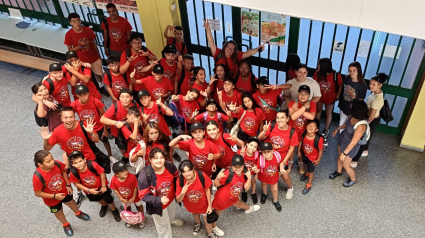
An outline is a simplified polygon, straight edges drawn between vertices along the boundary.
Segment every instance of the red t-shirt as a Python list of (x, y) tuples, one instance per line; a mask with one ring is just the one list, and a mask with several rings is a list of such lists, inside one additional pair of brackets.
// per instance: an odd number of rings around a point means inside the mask
[[(121, 52), (125, 50), (130, 46), (127, 44), (128, 38), (127, 32), (132, 30), (132, 27), (128, 21), (128, 20), (120, 16), (119, 15), (118, 21), (114, 23), (115, 22), (112, 22), (110, 17), (106, 18), (107, 19), (109, 31), (108, 32), (110, 43), (110, 49), (114, 51), (118, 51)], [(101, 28), (102, 30), (106, 30), (106, 28), (103, 22), (101, 24)]]
[[(261, 121), (262, 121), (266, 120), (266, 116), (260, 108), (255, 108), (255, 114), (254, 111), (246, 111), (245, 116), (244, 116), (240, 125), (241, 129), (250, 136), (257, 136), (257, 134)], [(244, 109), (241, 109), (239, 113), (238, 118), (239, 118), (243, 115)]]
[[(189, 85), (189, 81), (192, 76), (192, 72), (185, 69), (181, 69), (185, 71), (185, 76), (182, 83), (181, 82), (180, 92), (182, 95), (186, 95), (187, 91), (188, 91), (192, 88)], [(180, 76), (179, 74), (177, 80), (180, 81), (181, 74)]]
[[(66, 129), (63, 124), (55, 129), (52, 134), (48, 141), (50, 145), (60, 144), (62, 150), (68, 154), (76, 150), (82, 152), (87, 160), (95, 160), (96, 158), (88, 143), (86, 138), (80, 126), (80, 122), (77, 122), (75, 129), (71, 130)], [(88, 134), (89, 138), (91, 136)]]
[(200, 108), (200, 107), (196, 100), (190, 101), (186, 101), (182, 98), (185, 96), (181, 95), (180, 94), (179, 101), (180, 106), (178, 109), (180, 114), (184, 116), (186, 121), (186, 122), (191, 124), (192, 122), (189, 120), (192, 115), (192, 113), (197, 109), (199, 112)]
[(282, 93), (283, 89), (278, 89), (274, 90), (269, 90), (266, 94), (262, 94), (258, 91), (252, 95), (254, 99), (264, 112), (267, 121), (273, 121), (276, 119), (277, 111), (270, 108), (264, 105), (260, 98), (265, 101), (268, 105), (276, 109), (277, 109), (277, 100), (278, 96)]
[(128, 85), (128, 84), (122, 75), (120, 74), (117, 76), (111, 73), (112, 84), (110, 81), (107, 75), (105, 74), (104, 73), (103, 83), (108, 86), (111, 87), (114, 97), (118, 99), (119, 97), (120, 90), (124, 88), (129, 88)]
[[(70, 172), (69, 182), (72, 183), (80, 183), (84, 186), (88, 188), (98, 189), (102, 186), (101, 179), (101, 174), (104, 173), (104, 169), (95, 162), (93, 160), (92, 164), (98, 175), (95, 175), (97, 174), (91, 172), (88, 168), (88, 166), (86, 166), (86, 170), (83, 172), (77, 169), (78, 172), (81, 180), (79, 180), (71, 173)], [(106, 178), (106, 185), (108, 185), (108, 181)], [(87, 190), (83, 191), (87, 194)]]
[[(152, 70), (143, 73), (140, 71), (144, 68), (142, 67), (148, 66), (150, 65), (149, 58), (141, 55), (141, 53), (136, 53), (140, 55), (132, 61), (126, 73), (126, 78), (130, 80), (130, 74), (136, 69), (135, 75), (135, 79), (140, 79), (145, 78), (149, 76), (152, 76)], [(125, 64), (127, 61), (127, 56), (126, 51), (123, 51), (121, 55), (120, 64), (121, 66)], [(140, 84), (134, 84), (133, 86), (133, 90), (138, 91), (145, 89), (146, 89), (146, 85)], [(130, 50), (130, 52), (131, 56), (135, 54), (134, 52)], [(151, 55), (156, 56), (151, 52), (148, 48), (148, 51)]]
[(156, 192), (157, 196), (165, 196), (169, 198), (169, 202), (165, 205), (161, 205), (163, 209), (167, 208), (175, 198), (175, 187), (173, 181), (174, 178), (172, 174), (165, 168), (163, 173), (161, 174), (155, 174), (156, 176)]
[(194, 139), (191, 139), (187, 141), (179, 141), (178, 144), (180, 149), (184, 151), (188, 151), (189, 153), (189, 160), (192, 161), (195, 167), (201, 170), (205, 173), (210, 177), (212, 174), (212, 168), (213, 160), (208, 160), (208, 154), (212, 153), (213, 155), (220, 154), (220, 151), (218, 147), (218, 146), (211, 141), (206, 139), (204, 139), (205, 144), (204, 148), (198, 148), (195, 143)]
[[(90, 94), (90, 96), (94, 97), (100, 100), (103, 98), (97, 89), (92, 79), (87, 83), (85, 83), (77, 77), (77, 83), (76, 85), (71, 87), (71, 91), (75, 100), (79, 99), (78, 98), (75, 92), (76, 90), (76, 86), (77, 86), (82, 84), (87, 86), (89, 90)], [(91, 76), (92, 74), (91, 69), (89, 68), (84, 68), (84, 72), (80, 66), (80, 68), (78, 71), (79, 73), (84, 75), (87, 76)], [(68, 71), (66, 74), (66, 77), (69, 82), (70, 81), (72, 76), (71, 75)]]
[(320, 90), (322, 95), (319, 101), (324, 103), (327, 104), (331, 104), (335, 102), (337, 94), (336, 90), (335, 92), (337, 85), (338, 85), (342, 85), (342, 79), (340, 74), (337, 75), (337, 84), (336, 86), (335, 82), (333, 81), (334, 73), (332, 73), (326, 76), (326, 80), (319, 80), (317, 76), (318, 71), (316, 71), (313, 76), (313, 79), (317, 81), (320, 87)]
[[(250, 174), (254, 174), (253, 167), (256, 163), (256, 161), (259, 157), (260, 154), (258, 150), (256, 152), (255, 150), (252, 156), (248, 156), (248, 155), (245, 151), (244, 158), (244, 166), (252, 173)], [(241, 149), (239, 149), (237, 153), (238, 154), (240, 154)]]
[(163, 66), (164, 70), (164, 77), (168, 79), (173, 87), (174, 88), (176, 78), (176, 74), (177, 64), (174, 60), (173, 65), (170, 66), (166, 61), (167, 61), (166, 58), (162, 58), (161, 60), (160, 58), (159, 64)]
[[(236, 82), (236, 90), (238, 90), (242, 95), (244, 92), (248, 92), (252, 94), (254, 91), (251, 84), (251, 79), (252, 73), (249, 73), (248, 80), (246, 82), (242, 81), (242, 77), (239, 73), (239, 77)], [(255, 77), (255, 81), (257, 81), (257, 77)]]
[[(298, 139), (301, 139), (299, 134), (306, 130), (306, 124), (308, 120), (308, 119), (301, 115), (301, 116), (294, 121), (295, 120), (290, 119), (288, 124), (296, 129), (297, 132), (299, 137)], [(309, 112), (315, 113), (316, 111), (316, 104), (315, 102), (311, 100), (310, 103), (310, 108)], [(295, 100), (289, 103), (288, 108), (292, 107), (295, 102)], [(298, 108), (300, 108), (302, 107), (301, 103), (298, 102)]]
[(270, 126), (265, 135), (266, 137), (265, 143), (266, 142), (270, 142), (272, 145), (274, 150), (280, 153), (282, 160), (284, 159), (288, 151), (290, 146), (298, 146), (299, 142), (298, 136), (295, 132), (290, 139), (290, 131), (292, 127), (290, 125), (287, 130), (282, 130), (278, 128), (277, 124), (276, 124), (272, 132), (270, 132), (271, 128)]
[[(159, 125), (159, 126), (161, 130), (165, 135), (169, 136), (172, 134), (171, 133), (167, 124), (163, 116), (166, 112), (165, 111), (162, 107), (158, 106), (158, 105), (154, 100), (153, 105), (151, 108), (141, 106), (141, 112), (150, 116), (148, 117), (147, 122), (148, 123), (153, 122)], [(158, 111), (161, 110), (161, 113)], [(161, 109), (158, 108), (160, 107)]]
[(121, 131), (126, 140), (128, 140), (127, 143), (127, 151), (126, 156), (129, 157), (129, 154), (131, 150), (137, 146), (139, 141), (143, 139), (142, 135), (141, 135), (139, 130), (136, 139), (131, 139), (130, 137), (133, 132), (134, 128), (134, 124), (130, 124), (131, 130), (130, 132), (126, 126), (122, 126)]
[[(177, 42), (179, 41), (175, 40), (175, 37), (168, 37), (167, 44), (167, 45), (172, 44), (173, 44), (177, 47), (178, 53), (177, 51), (177, 56), (181, 55), (183, 44), (183, 42)], [(185, 45), (185, 48), (183, 50), (183, 54), (187, 54), (187, 48)]]
[(96, 35), (91, 28), (82, 26), (82, 30), (83, 29), (81, 33), (77, 33), (72, 29), (69, 30), (66, 34), (64, 43), (65, 45), (74, 47), (78, 46), (82, 47), (80, 49), (76, 51), (77, 54), (79, 59), (83, 62), (90, 63), (92, 63), (99, 59), (98, 53), (94, 47), (93, 41), (95, 40), (96, 36)]
[[(309, 160), (313, 162), (317, 160), (318, 156), (319, 150), (314, 147), (314, 138), (310, 140), (306, 136), (303, 141), (302, 148), (304, 153), (307, 157)], [(321, 137), (319, 141), (318, 146), (319, 149), (323, 149), (323, 137)]]
[(78, 115), (80, 119), (80, 121), (86, 122), (88, 119), (93, 118), (93, 122), (97, 124), (94, 125), (94, 132), (100, 131), (104, 126), (100, 121), (100, 118), (99, 109), (103, 109), (105, 106), (101, 101), (96, 98), (95, 98), (90, 95), (89, 98), (88, 102), (84, 105), (80, 103), (80, 100), (72, 101), (71, 106), (73, 109)]
[(218, 146), (221, 156), (222, 157), (216, 160), (215, 161), (216, 165), (220, 167), (225, 169), (230, 166), (231, 166), (231, 162), (232, 158), (235, 154), (231, 148), (223, 141), (223, 137), (224, 137), (225, 141), (231, 146), (234, 146), (238, 143), (235, 141), (233, 141), (231, 135), (226, 133), (225, 132), (222, 138), (222, 133), (219, 133), (219, 138), (216, 140), (210, 140), (213, 142)]
[[(66, 107), (70, 106), (71, 102), (67, 85), (68, 85), (68, 81), (65, 77), (61, 77), (63, 78), (57, 82), (52, 79), (53, 84), (54, 86), (54, 90), (51, 94), (55, 99), (65, 107)], [(50, 90), (50, 86), (46, 79), (45, 81), (44, 79), (43, 83), (45, 87), (49, 90)]]
[[(128, 175), (125, 181), (120, 181), (116, 176), (112, 176), (110, 187), (112, 189), (118, 191), (122, 198), (127, 199), (127, 200), (132, 198), (134, 194), (134, 190), (138, 187), (137, 183), (137, 179), (135, 175), (130, 173), (128, 173)], [(135, 202), (139, 202), (140, 200), (139, 196), (135, 195)]]
[[(228, 115), (216, 111), (214, 117), (210, 117), (208, 114), (208, 112), (205, 112), (200, 114), (195, 117), (195, 120), (201, 122), (205, 125), (208, 121), (215, 121), (218, 123), (219, 127), (219, 131), (223, 132), (224, 131), (223, 129), (222, 122), (226, 122), (229, 120), (229, 116), (226, 116)], [(218, 118), (220, 117), (221, 119)]]
[[(242, 59), (244, 52), (238, 51), (237, 54), (237, 63), (233, 62), (234, 61), (230, 58), (225, 57), (225, 59), (221, 58), (216, 61), (215, 64), (215, 65), (222, 64), (227, 65), (229, 68), (231, 75), (233, 75), (237, 73), (238, 71), (238, 65), (239, 63)], [(221, 51), (222, 50), (217, 47), (214, 55), (213, 58), (216, 59), (217, 55), (221, 52)], [(224, 55), (224, 52), (223, 53)]]
[(154, 100), (158, 99), (160, 94), (166, 94), (169, 92), (173, 92), (174, 88), (170, 81), (167, 78), (163, 77), (161, 81), (162, 82), (157, 82), (154, 77), (155, 76), (151, 76), (141, 79), (142, 84), (146, 86), (147, 91), (150, 93), (152, 100)]
[[(222, 100), (225, 104), (228, 110), (228, 106), (231, 104), (234, 104), (236, 101), (237, 105), (235, 106), (239, 106), (243, 104), (242, 103), (241, 95), (238, 91), (234, 89), (233, 92), (232, 96), (230, 96), (225, 92), (223, 90), (222, 95)], [(233, 113), (231, 114), (233, 118), (237, 118), (239, 114), (231, 112)]]
[[(206, 88), (207, 90), (209, 84), (205, 82), (204, 82), (200, 85), (198, 85), (198, 84), (194, 82), (192, 88), (196, 89), (200, 92), (202, 91), (206, 91)], [(202, 102), (205, 98), (204, 96), (200, 94), (197, 99), (198, 104), (199, 103)], [(214, 88), (212, 86), (211, 88), (212, 92), (214, 92)]]
[[(65, 181), (62, 175), (62, 171), (66, 170), (65, 169), (65, 164), (57, 160), (54, 160), (61, 165), (59, 169), (56, 165), (48, 172), (43, 171), (39, 166), (35, 171), (38, 171), (44, 179), (45, 183), (44, 190), (42, 183), (36, 175), (33, 175), (33, 191), (40, 191), (51, 194), (56, 193), (56, 194), (61, 193), (68, 194)], [(47, 206), (54, 206), (60, 203), (61, 201), (55, 199), (47, 198), (42, 198), (44, 202)]]
[[(228, 184), (219, 188), (216, 192), (214, 198), (212, 205), (214, 209), (223, 210), (227, 209), (228, 208), (234, 204), (239, 200), (239, 194), (243, 191), (244, 187), (244, 183), (246, 182), (244, 174), (242, 174), (239, 176), (235, 173), (234, 173), (232, 181)], [(224, 171), (224, 176), (219, 180), (221, 185), (224, 185), (229, 175), (229, 171), (228, 169)]]
[(279, 165), (277, 159), (275, 155), (272, 156), (274, 157), (270, 160), (263, 159), (265, 160), (265, 164), (264, 169), (260, 167), (260, 159), (257, 159), (256, 164), (257, 168), (260, 168), (260, 171), (258, 174), (258, 178), (261, 182), (272, 185), (277, 183), (279, 179)]
[[(121, 106), (121, 103), (118, 99), (117, 104), (117, 112), (115, 116), (115, 108), (113, 103), (109, 108), (104, 114), (103, 116), (112, 120), (121, 121), (126, 121), (127, 119), (127, 114), (128, 110)], [(111, 126), (111, 134), (115, 137), (119, 136), (118, 135), (118, 128), (114, 127), (116, 126)], [(134, 106), (132, 102), (131, 106)]]
[[(208, 201), (206, 195), (205, 189), (209, 189), (212, 184), (212, 180), (203, 172), (204, 181), (205, 179), (204, 184), (202, 184), (196, 171), (193, 171), (196, 175), (195, 181), (190, 185), (182, 201), (186, 209), (191, 213), (206, 214), (208, 207)], [(176, 183), (176, 197), (181, 194), (182, 187), (180, 187), (180, 176)], [(184, 184), (188, 181), (183, 176)]]

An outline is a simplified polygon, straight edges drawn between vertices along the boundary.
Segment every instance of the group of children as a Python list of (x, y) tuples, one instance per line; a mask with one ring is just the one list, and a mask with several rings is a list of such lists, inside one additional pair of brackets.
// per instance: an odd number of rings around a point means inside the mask
[[(201, 215), (204, 221), (208, 237), (224, 236), (224, 232), (217, 225), (217, 220), (224, 210), (232, 206), (249, 213), (260, 210), (256, 191), (257, 179), (261, 182), (260, 204), (266, 204), (268, 197), (268, 186), (272, 194), (272, 203), (278, 212), (283, 211), (278, 199), (278, 182), (281, 177), (287, 187), (286, 199), (293, 198), (293, 186), (290, 174), (297, 154), (301, 182), (308, 180), (301, 194), (307, 194), (312, 188), (315, 168), (319, 165), (325, 148), (329, 125), (328, 112), (342, 93), (341, 75), (329, 76), (335, 73), (328, 61), (320, 62), (314, 80), (307, 78), (307, 66), (299, 63), (286, 73), (296, 77), (281, 85), (272, 85), (266, 77), (255, 78), (247, 58), (262, 50), (264, 46), (244, 52), (238, 52), (236, 43), (232, 41), (225, 42), (222, 50), (214, 45), (208, 22), (204, 23), (209, 43), (216, 62), (212, 77), (206, 81), (207, 72), (201, 66), (194, 67), (193, 57), (187, 53), (186, 46), (182, 40), (183, 28), (169, 26), (164, 33), (168, 43), (162, 52), (163, 58), (159, 59), (143, 45), (140, 36), (133, 34), (123, 34), (128, 40), (111, 41), (103, 82), (112, 100), (112, 104), (106, 111), (97, 83), (93, 80), (97, 76), (91, 72), (92, 62), (84, 62), (82, 55), (87, 54), (90, 49), (69, 42), (65, 65), (50, 64), (48, 76), (32, 87), (33, 101), (37, 103), (34, 113), (44, 142), (44, 149), (36, 152), (34, 159), (37, 168), (33, 178), (35, 195), (43, 198), (45, 203), (63, 225), (66, 235), (73, 236), (73, 230), (63, 214), (62, 203), (70, 207), (77, 217), (84, 220), (90, 220), (90, 216), (79, 210), (73, 198), (71, 183), (90, 200), (101, 203), (99, 216), (104, 217), (109, 207), (116, 221), (121, 221), (120, 213), (115, 206), (111, 190), (128, 211), (134, 203), (139, 213), (152, 215), (159, 237), (172, 237), (171, 225), (181, 226), (184, 222), (175, 216), (176, 203), (183, 202), (184, 206), (194, 217), (193, 235), (197, 236), (201, 229)], [(74, 39), (81, 31), (81, 22), (77, 14), (70, 14)], [(123, 20), (114, 15), (114, 4), (108, 4), (111, 18), (104, 30), (107, 35), (115, 22)], [(63, 154), (62, 162), (55, 160), (49, 152), (55, 144), (60, 144)], [(324, 103), (327, 118), (324, 133), (319, 134), (320, 125), (319, 118)], [(122, 159), (117, 159), (112, 155), (110, 141), (113, 137), (120, 152)], [(174, 149), (185, 151), (188, 159), (183, 161)], [(107, 155), (97, 148), (96, 144), (101, 141), (106, 149)], [(248, 192), (251, 188), (252, 206), (247, 205)], [(128, 45), (118, 52), (117, 41)], [(112, 170), (114, 174), (109, 182), (105, 176)], [(346, 101), (353, 100), (352, 95), (344, 95)], [(68, 89), (68, 83), (72, 88), (73, 102)], [(138, 227), (143, 228), (146, 222), (140, 221)], [(174, 32), (175, 37), (168, 36), (169, 30)], [(133, 226), (126, 221), (127, 228)]]

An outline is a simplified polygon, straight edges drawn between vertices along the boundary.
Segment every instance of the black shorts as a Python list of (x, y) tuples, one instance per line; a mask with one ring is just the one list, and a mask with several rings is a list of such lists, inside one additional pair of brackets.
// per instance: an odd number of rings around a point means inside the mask
[(102, 138), (103, 133), (104, 131), (104, 127), (101, 127), (103, 128), (95, 133), (97, 133), (99, 138), (103, 143), (107, 143), (109, 140), (107, 136)]
[(305, 166), (305, 171), (309, 173), (313, 173), (315, 169), (315, 167), (311, 160), (304, 154), (302, 154), (304, 166)]
[(118, 141), (118, 137), (114, 137), (115, 139), (115, 143), (120, 150), (127, 150), (127, 145), (123, 146), (125, 145), (119, 145)]
[(73, 196), (71, 193), (70, 195), (68, 194), (62, 201), (58, 201), (60, 202), (56, 205), (54, 206), (49, 206), (49, 207), (51, 213), (56, 213), (60, 211), (61, 210), (62, 210), (63, 205), (61, 204), (66, 203), (67, 203), (73, 200)]
[[(93, 202), (98, 202), (102, 200), (106, 202), (108, 204), (112, 204), (114, 201), (113, 197), (112, 197), (110, 188), (108, 188), (106, 192), (101, 194), (96, 195), (90, 194), (86, 194), (88, 199)], [(100, 187), (95, 191), (100, 191), (101, 188)]]

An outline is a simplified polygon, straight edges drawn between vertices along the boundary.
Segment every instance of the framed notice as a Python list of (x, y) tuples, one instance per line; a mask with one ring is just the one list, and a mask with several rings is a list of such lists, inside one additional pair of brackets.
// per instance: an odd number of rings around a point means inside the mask
[(283, 46), (285, 45), (286, 39), (286, 15), (273, 13), (263, 12), (261, 12), (261, 42), (269, 42), (270, 45)]
[(137, 5), (135, 0), (95, 0), (97, 8), (102, 9), (106, 9), (106, 5), (109, 3), (114, 3), (116, 6), (118, 11), (122, 11), (127, 12), (139, 14), (138, 13)]
[(248, 35), (256, 37), (259, 37), (259, 14), (258, 12), (254, 12), (243, 10), (241, 10), (241, 19), (242, 33), (248, 34)]

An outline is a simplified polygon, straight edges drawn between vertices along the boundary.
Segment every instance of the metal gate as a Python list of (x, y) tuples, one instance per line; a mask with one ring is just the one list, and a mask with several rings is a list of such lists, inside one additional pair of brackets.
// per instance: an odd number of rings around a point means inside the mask
[[(387, 124), (383, 120), (377, 130), (396, 135), (400, 135), (425, 67), (424, 55), (425, 51), (425, 44), (423, 40), (376, 31), (342, 25), (311, 20), (288, 17), (287, 22), (287, 43), (284, 47), (270, 46), (256, 57), (252, 57), (253, 71), (256, 76), (268, 76), (271, 81), (280, 84), (285, 82), (284, 64), (288, 53), (297, 53), (300, 57), (302, 62), (307, 64), (309, 68), (309, 76), (313, 75), (319, 59), (325, 57), (331, 58), (334, 68), (344, 75), (348, 73), (348, 64), (354, 61), (360, 62), (364, 71), (365, 78), (369, 79), (379, 72), (384, 72), (390, 76), (389, 80), (383, 87), (384, 97), (388, 100), (394, 116), (394, 120)], [(185, 38), (189, 52), (192, 52), (195, 58), (195, 65), (200, 65), (205, 68), (207, 72), (211, 72), (214, 65), (214, 61), (207, 43), (202, 20), (207, 18), (220, 19), (222, 23), (222, 32), (212, 32), (216, 45), (220, 48), (224, 40), (233, 39), (239, 44), (240, 50), (244, 51), (250, 48), (258, 47), (260, 43), (258, 37), (252, 37), (241, 32), (241, 8), (198, 0), (180, 0), (179, 4), (182, 18), (182, 23), (185, 30)], [(332, 47), (335, 41), (343, 42), (345, 46), (342, 52), (333, 51)], [(358, 55), (359, 45), (369, 41), (370, 46), (368, 51)], [(339, 118), (339, 109), (336, 104), (334, 111), (334, 119)], [(251, 9), (242, 9), (250, 11), (258, 11)]]

